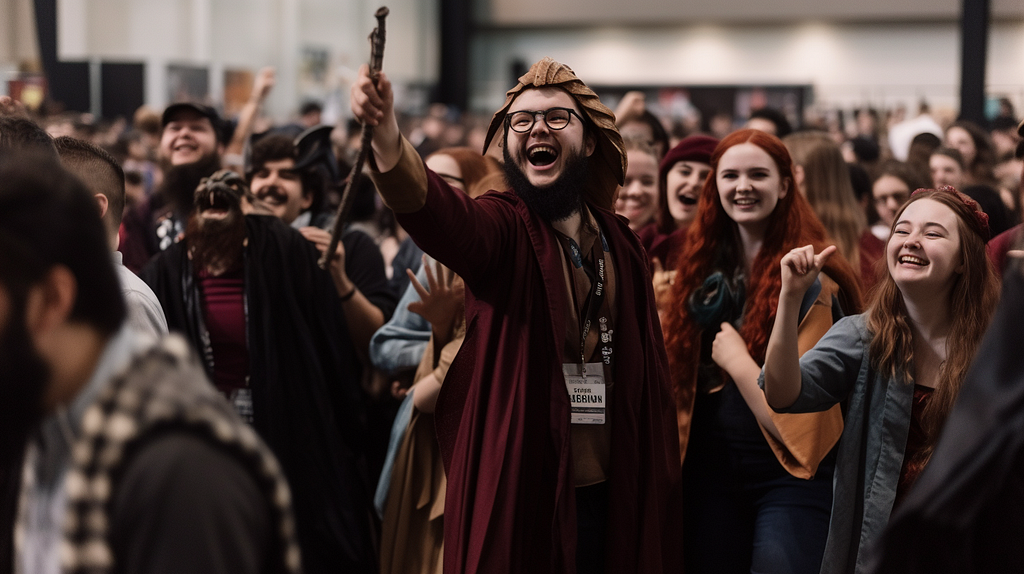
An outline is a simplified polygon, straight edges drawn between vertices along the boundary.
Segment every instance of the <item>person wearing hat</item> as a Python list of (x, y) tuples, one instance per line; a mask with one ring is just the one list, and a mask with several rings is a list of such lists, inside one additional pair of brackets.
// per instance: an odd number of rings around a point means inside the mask
[[(272, 215), (252, 213), (249, 207), (255, 198), (240, 175), (223, 169), (199, 183), (184, 239), (155, 256), (140, 274), (161, 301), (170, 331), (182, 334), (201, 359), (211, 382), (246, 421), (251, 423), (278, 458), (292, 489), (298, 540), (305, 572), (377, 572), (371, 522), (372, 498), (365, 469), (366, 431), (360, 384), (364, 373), (360, 360), (372, 330), (364, 336), (363, 351), (358, 348), (360, 330), (367, 327), (355, 319), (366, 298), (378, 296), (363, 284), (344, 293), (335, 273), (340, 257), (332, 258), (330, 272), (318, 268), (319, 251), (297, 231)], [(378, 288), (388, 296), (380, 262)]]
[(609, 572), (674, 572), (680, 570), (680, 522), (679, 447), (665, 351), (655, 308), (646, 254), (624, 220), (610, 213), (613, 197), (625, 171), (625, 152), (610, 109), (566, 66), (546, 57), (532, 66), (493, 117), (485, 141), (502, 147), (509, 190), (468, 198), (427, 169), (397, 127), (391, 85), (384, 74), (374, 83), (365, 65), (351, 91), (355, 117), (376, 127), (372, 139), (371, 175), (383, 199), (422, 249), (462, 277), (466, 287), (466, 338), (445, 379), (435, 410), (435, 424), (448, 482), (445, 512), (444, 572)]
[(161, 118), (161, 137), (158, 148), (158, 158), (163, 178), (157, 193), (126, 214), (123, 223), (120, 248), (125, 266), (138, 273), (153, 255), (168, 248), (183, 236), (188, 215), (192, 208), (193, 194), (201, 179), (209, 176), (220, 168), (225, 144), (225, 130), (218, 113), (211, 107), (191, 102), (179, 102), (166, 107)]
[(697, 201), (704, 183), (711, 171), (710, 158), (719, 140), (713, 137), (704, 135), (692, 135), (683, 139), (662, 158), (659, 167), (659, 209), (655, 222), (640, 230), (638, 235), (651, 260), (654, 280), (654, 290), (659, 310), (663, 311), (669, 300), (669, 288), (675, 276), (676, 262), (675, 257), (685, 242), (686, 234), (690, 224), (697, 217)]
[[(329, 140), (331, 126), (308, 129), (294, 138), (279, 132), (254, 136), (246, 162), (245, 177), (253, 196), (253, 213), (272, 215), (294, 228), (322, 252), (330, 243), (329, 227), (333, 222), (333, 215), (323, 207), (326, 188), (336, 180), (336, 164)], [(369, 364), (368, 348), (371, 337), (393, 313), (397, 299), (390, 289), (382, 255), (372, 238), (362, 231), (349, 228), (342, 235), (338, 250), (341, 260), (331, 266), (332, 278), (343, 301), (343, 309), (354, 344), (365, 364)]]
[(697, 199), (710, 171), (710, 157), (719, 140), (707, 135), (692, 135), (683, 139), (666, 153), (659, 165), (659, 211), (654, 223), (638, 233), (642, 243), (652, 258), (657, 257), (671, 269), (674, 263), (666, 260), (682, 240), (690, 224), (697, 216)]

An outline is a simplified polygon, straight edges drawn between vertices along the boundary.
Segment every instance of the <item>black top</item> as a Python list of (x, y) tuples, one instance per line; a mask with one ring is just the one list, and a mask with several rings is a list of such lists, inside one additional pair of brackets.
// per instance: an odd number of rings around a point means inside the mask
[(174, 574), (183, 572), (237, 574), (260, 574), (273, 568), (266, 551), (275, 545), (271, 528), (271, 512), (262, 490), (250, 472), (231, 454), (201, 437), (181, 432), (168, 432), (151, 440), (130, 459), (116, 484), (112, 501), (110, 540), (118, 573)]
[[(320, 253), (302, 235), (272, 216), (248, 215), (246, 219), (248, 244), (245, 250), (245, 288), (254, 426), (279, 460), (290, 485), (305, 571), (375, 572), (376, 558), (371, 536), (372, 497), (365, 468), (365, 415), (360, 384), (362, 369), (349, 336), (337, 293), (328, 273), (316, 265)], [(156, 256), (145, 268), (141, 277), (152, 287), (164, 309), (170, 331), (185, 334), (203, 359), (209, 375), (212, 363), (195, 274), (181, 242)], [(365, 246), (376, 248), (366, 235), (353, 232), (342, 237), (350, 277), (371, 302), (390, 299), (381, 265), (377, 289), (364, 279), (372, 273), (361, 262), (372, 257)]]

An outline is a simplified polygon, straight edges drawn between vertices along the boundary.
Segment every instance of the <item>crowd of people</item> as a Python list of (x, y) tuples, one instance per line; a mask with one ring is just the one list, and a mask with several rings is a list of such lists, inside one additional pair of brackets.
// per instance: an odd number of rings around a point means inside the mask
[[(1024, 531), (1020, 391), (1020, 338), (1024, 131), (1008, 101), (992, 125), (937, 121), (924, 105), (916, 118), (883, 121), (873, 109), (859, 110), (849, 129), (814, 124), (795, 131), (779, 110), (759, 109), (744, 122), (679, 130), (631, 91), (612, 109), (567, 66), (545, 57), (526, 72), (487, 125), (458, 128), (440, 107), (415, 123), (396, 111), (390, 80), (363, 67), (351, 91), (352, 123), (323, 127), (312, 104), (294, 124), (268, 125), (259, 109), (275, 83), (272, 69), (259, 72), (249, 101), (231, 122), (203, 103), (180, 102), (98, 130), (70, 119), (36, 117), (8, 97), (0, 100), (0, 572), (631, 573), (1002, 572), (1024, 567), (1015, 537)], [(344, 222), (334, 216), (345, 189), (352, 204)], [(366, 154), (363, 174), (348, 174), (358, 153)], [(372, 132), (369, 149), (359, 149), (362, 125)]]

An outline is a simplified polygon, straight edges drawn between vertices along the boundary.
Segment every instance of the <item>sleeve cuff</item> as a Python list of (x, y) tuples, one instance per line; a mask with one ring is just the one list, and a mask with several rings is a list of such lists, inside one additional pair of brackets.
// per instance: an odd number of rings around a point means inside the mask
[(426, 201), (428, 181), (424, 164), (413, 146), (405, 137), (400, 136), (401, 153), (398, 163), (388, 172), (379, 172), (373, 158), (373, 153), (369, 154), (368, 159), (370, 166), (369, 174), (385, 204), (396, 213), (411, 213), (417, 211), (425, 205)]

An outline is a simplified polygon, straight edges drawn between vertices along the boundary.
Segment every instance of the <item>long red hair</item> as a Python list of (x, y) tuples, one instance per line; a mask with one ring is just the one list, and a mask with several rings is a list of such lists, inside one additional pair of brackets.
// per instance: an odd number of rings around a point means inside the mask
[[(664, 329), (669, 360), (677, 393), (693, 392), (695, 388), (695, 366), (699, 360), (702, 328), (691, 317), (687, 304), (690, 296), (723, 260), (729, 267), (720, 270), (729, 272), (742, 265), (743, 251), (737, 225), (726, 213), (720, 200), (716, 177), (719, 161), (724, 152), (735, 145), (750, 143), (762, 149), (774, 160), (783, 183), (788, 182), (789, 192), (779, 200), (769, 219), (761, 249), (752, 263), (747, 285), (741, 334), (757, 364), (763, 364), (766, 347), (776, 313), (781, 285), (780, 259), (792, 248), (812, 244), (817, 252), (829, 245), (825, 230), (804, 197), (795, 189), (791, 157), (779, 138), (757, 130), (745, 129), (730, 134), (719, 143), (711, 157), (712, 174), (705, 183), (698, 202), (698, 216), (689, 228), (687, 241), (678, 259), (679, 263), (672, 290), (671, 306), (666, 313)], [(837, 253), (829, 261), (824, 270), (840, 287), (840, 304), (846, 314), (860, 312), (861, 298), (857, 276), (848, 262)]]

